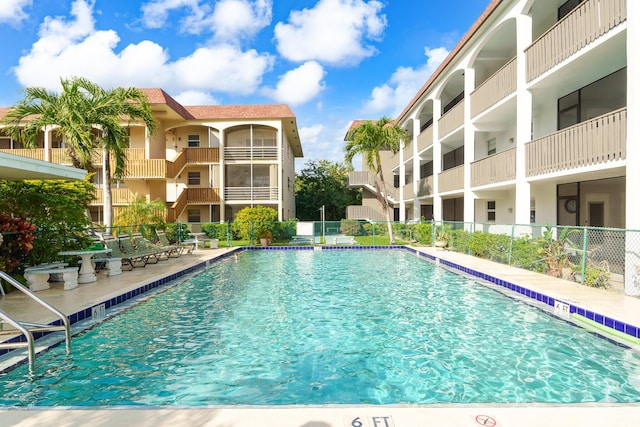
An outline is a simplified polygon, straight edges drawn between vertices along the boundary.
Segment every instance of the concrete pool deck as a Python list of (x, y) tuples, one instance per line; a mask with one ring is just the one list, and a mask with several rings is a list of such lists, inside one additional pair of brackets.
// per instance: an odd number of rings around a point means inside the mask
[[(253, 426), (358, 427), (459, 426), (570, 426), (583, 425), (606, 426), (627, 426), (640, 424), (640, 404), (590, 404), (568, 405), (534, 404), (472, 404), (466, 405), (342, 405), (265, 407), (159, 408), (30, 408), (0, 409), (0, 426), (125, 426)], [(640, 299), (625, 296), (615, 292), (589, 288), (571, 282), (542, 275), (453, 252), (437, 251), (432, 248), (414, 248), (420, 251), (491, 275), (575, 304), (640, 327)], [(174, 272), (226, 254), (230, 249), (200, 249), (191, 254), (110, 277), (100, 272), (98, 282), (81, 285), (72, 291), (63, 291), (61, 283), (37, 294), (67, 315), (92, 306), (143, 284), (165, 277)], [(24, 296), (14, 292), (0, 299), (0, 309), (21, 320), (48, 322), (54, 319)]]

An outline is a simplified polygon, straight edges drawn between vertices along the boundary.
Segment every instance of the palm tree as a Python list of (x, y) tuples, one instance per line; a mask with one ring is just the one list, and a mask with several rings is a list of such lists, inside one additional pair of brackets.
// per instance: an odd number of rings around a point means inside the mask
[[(53, 132), (61, 137), (74, 167), (92, 170), (92, 158), (96, 148), (103, 150), (104, 222), (109, 229), (112, 225), (112, 200), (111, 185), (112, 179), (120, 179), (124, 174), (126, 166), (126, 148), (128, 148), (128, 130), (123, 124), (128, 125), (136, 121), (142, 121), (151, 134), (155, 129), (157, 124), (153, 116), (145, 94), (137, 88), (118, 88), (106, 90), (86, 79), (76, 77), (69, 79), (61, 79), (62, 90), (59, 94), (39, 87), (29, 87), (24, 90), (25, 96), (7, 114), (4, 119), (9, 134), (15, 139), (23, 141), (26, 146), (35, 146), (38, 134), (42, 130), (53, 126)], [(111, 155), (115, 161), (113, 174), (111, 170)], [(99, 136), (94, 136), (93, 129), (98, 129)]]
[(395, 243), (391, 221), (388, 196), (382, 168), (380, 152), (388, 150), (395, 154), (406, 145), (409, 139), (407, 131), (399, 126), (390, 118), (384, 116), (377, 121), (365, 120), (349, 130), (345, 139), (347, 143), (345, 147), (345, 162), (352, 165), (353, 159), (357, 154), (361, 154), (367, 166), (374, 174), (374, 183), (377, 198), (380, 203), (387, 220), (388, 231), (390, 238), (390, 244)]

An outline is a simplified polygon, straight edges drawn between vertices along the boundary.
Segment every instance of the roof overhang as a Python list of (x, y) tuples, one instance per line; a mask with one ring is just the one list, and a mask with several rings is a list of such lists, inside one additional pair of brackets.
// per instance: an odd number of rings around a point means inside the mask
[(11, 154), (0, 152), (0, 179), (9, 180), (44, 179), (52, 179), (81, 180), (85, 178), (87, 171), (71, 167)]

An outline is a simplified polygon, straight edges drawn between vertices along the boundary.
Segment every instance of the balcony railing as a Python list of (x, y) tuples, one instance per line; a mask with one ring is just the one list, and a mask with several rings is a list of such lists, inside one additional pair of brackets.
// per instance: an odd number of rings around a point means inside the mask
[(422, 197), (429, 196), (433, 195), (433, 176), (430, 176), (423, 178), (418, 181), (418, 197)]
[(386, 219), (384, 214), (380, 212), (369, 206), (353, 205), (347, 207), (347, 219), (359, 219), (379, 221), (385, 221)]
[[(366, 171), (353, 171), (348, 173), (348, 186), (353, 187), (359, 187), (364, 186), (369, 187), (370, 191), (375, 191), (375, 179), (374, 174)], [(398, 201), (398, 190), (392, 186), (390, 182), (386, 182), (385, 184), (388, 197), (393, 200)]]
[(527, 76), (528, 83), (533, 80), (571, 56), (627, 19), (627, 0), (586, 0), (560, 21), (541, 36), (526, 50)]
[(279, 197), (278, 187), (225, 187), (225, 199), (228, 201), (249, 200), (268, 200), (277, 201)]
[(411, 140), (407, 142), (407, 143), (403, 150), (403, 157), (404, 161), (405, 161), (413, 157), (413, 144)]
[[(129, 205), (136, 195), (128, 188), (111, 188), (112, 198), (112, 205)], [(104, 192), (103, 188), (95, 188), (95, 200), (90, 204), (97, 205), (103, 205), (103, 196)]]
[(405, 200), (413, 199), (414, 192), (413, 189), (413, 182), (411, 182), (403, 186), (403, 191), (402, 195), (404, 201)]
[(459, 127), (463, 125), (464, 121), (464, 108), (465, 100), (463, 99), (457, 104), (443, 115), (438, 122), (439, 126), (438, 133), (439, 138), (442, 138)]
[(1, 152), (29, 158), (37, 160), (44, 160), (45, 156), (44, 155), (44, 149), (0, 149), (0, 153)]
[(446, 170), (442, 172), (438, 175), (439, 179), (439, 192), (444, 193), (446, 192), (462, 190), (464, 187), (464, 169), (463, 165)]
[(506, 64), (479, 86), (470, 96), (471, 102), (471, 117), (474, 117), (486, 110), (516, 91), (517, 81), (516, 82), (517, 74), (516, 57)]
[(429, 127), (420, 133), (418, 137), (418, 152), (422, 152), (433, 145), (433, 126), (429, 126)]
[(557, 172), (565, 170), (613, 161), (626, 159), (626, 135), (627, 109), (623, 108), (568, 128), (526, 144), (527, 177)]
[(516, 149), (512, 148), (507, 150), (473, 162), (471, 164), (471, 186), (474, 187), (499, 183), (516, 179)]
[(155, 159), (137, 160), (127, 159), (125, 174), (124, 178), (127, 179), (137, 178), (142, 179), (163, 179), (167, 177), (167, 161), (164, 159)]
[(252, 159), (257, 160), (273, 160), (277, 159), (278, 151), (278, 147), (275, 146), (271, 147), (224, 147), (224, 155), (226, 160), (248, 160)]

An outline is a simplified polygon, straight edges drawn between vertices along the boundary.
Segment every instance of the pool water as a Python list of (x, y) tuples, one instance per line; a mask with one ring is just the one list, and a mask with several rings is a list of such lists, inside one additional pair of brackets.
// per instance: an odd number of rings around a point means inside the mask
[(394, 404), (541, 402), (558, 403), (597, 402), (640, 402), (640, 355), (468, 279), (398, 250), (337, 251), (245, 251), (238, 259), (219, 262), (198, 276), (163, 293), (74, 338), (72, 355), (66, 356), (63, 348), (56, 348), (37, 359), (36, 376), (27, 381), (27, 366), (21, 366), (0, 377), (0, 405), (90, 405), (177, 405)]

